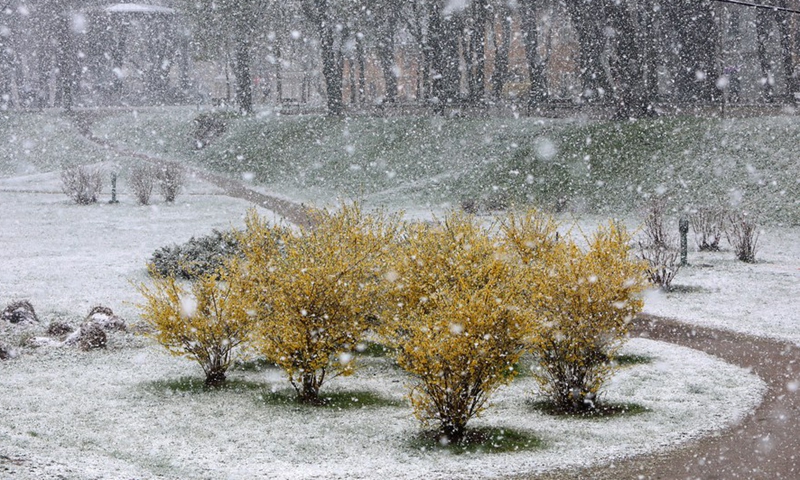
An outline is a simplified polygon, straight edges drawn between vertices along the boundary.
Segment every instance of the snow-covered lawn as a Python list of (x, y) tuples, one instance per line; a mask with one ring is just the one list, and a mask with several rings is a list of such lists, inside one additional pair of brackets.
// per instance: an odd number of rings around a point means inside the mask
[[(73, 349), (18, 349), (18, 357), (0, 363), (0, 467), (16, 478), (227, 478), (416, 478), (491, 477), (595, 462), (655, 450), (729, 425), (748, 413), (759, 401), (765, 385), (754, 375), (696, 351), (647, 340), (631, 340), (626, 352), (651, 357), (652, 362), (625, 367), (608, 386), (607, 399), (647, 407), (646, 413), (595, 420), (553, 418), (539, 413), (526, 402), (535, 390), (531, 379), (524, 376), (496, 394), (493, 406), (474, 425), (509, 427), (537, 436), (543, 447), (519, 453), (455, 455), (416, 449), (408, 442), (420, 429), (403, 399), (406, 378), (385, 359), (367, 358), (357, 375), (332, 381), (330, 389), (347, 392), (370, 391), (397, 404), (356, 409), (317, 409), (262, 401), (263, 393), (289, 386), (277, 370), (233, 372), (232, 378), (249, 382), (243, 391), (174, 392), (164, 385), (188, 376), (202, 377), (198, 367), (186, 360), (171, 357), (150, 340), (128, 334), (112, 334), (108, 351), (82, 353)], [(56, 317), (78, 323), (92, 305), (105, 304), (132, 323), (138, 322), (135, 305), (139, 299), (132, 282), (146, 281), (145, 262), (156, 248), (216, 229), (240, 225), (248, 204), (221, 195), (212, 187), (194, 181), (175, 205), (137, 206), (124, 194), (119, 205), (98, 204), (86, 207), (72, 206), (58, 190), (57, 174), (0, 180), (0, 305), (23, 297), (32, 301), (44, 325)], [(689, 257), (696, 266), (681, 272), (675, 282), (687, 292), (648, 295), (647, 312), (800, 342), (800, 249), (796, 241), (800, 229), (766, 228), (758, 265), (738, 264), (730, 252)], [(11, 326), (2, 325), (4, 336)]]
[(761, 231), (756, 264), (747, 264), (737, 261), (729, 246), (723, 242), (728, 251), (713, 253), (690, 252), (689, 267), (681, 270), (675, 278), (676, 293), (652, 292), (646, 299), (645, 312), (672, 317), (700, 325), (723, 328), (756, 335), (788, 340), (800, 346), (800, 228), (766, 226)]
[(170, 478), (483, 478), (590, 462), (654, 450), (696, 436), (740, 418), (759, 401), (762, 383), (750, 374), (705, 355), (653, 341), (633, 340), (628, 351), (653, 357), (653, 363), (624, 369), (614, 380), (607, 397), (612, 401), (635, 402), (652, 410), (646, 413), (604, 420), (580, 420), (553, 418), (533, 410), (525, 401), (534, 387), (531, 378), (522, 378), (498, 394), (492, 408), (475, 424), (508, 427), (531, 433), (543, 441), (542, 448), (519, 453), (454, 455), (440, 452), (422, 452), (409, 444), (420, 428), (403, 401), (405, 377), (384, 363), (370, 358), (354, 377), (334, 381), (330, 388), (341, 391), (369, 391), (398, 402), (397, 406), (373, 406), (361, 409), (314, 408), (263, 402), (262, 393), (288, 386), (278, 371), (234, 372), (230, 378), (256, 382), (258, 386), (240, 391), (175, 393), (157, 381), (176, 380), (188, 376), (200, 377), (194, 364), (171, 357), (153, 344), (114, 338), (108, 352), (82, 353), (75, 350), (41, 351), (0, 364), (2, 418), (0, 455), (34, 461), (37, 473), (66, 474), (67, 478), (150, 478), (161, 475)]

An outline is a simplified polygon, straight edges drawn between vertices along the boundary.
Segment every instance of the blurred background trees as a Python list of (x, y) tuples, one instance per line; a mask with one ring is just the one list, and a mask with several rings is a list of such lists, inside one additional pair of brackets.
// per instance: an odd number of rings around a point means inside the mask
[(389, 108), (438, 113), (493, 108), (545, 115), (560, 106), (607, 109), (625, 118), (652, 114), (655, 109), (674, 109), (715, 104), (794, 102), (798, 87), (796, 67), (800, 37), (800, 0), (759, 0), (760, 8), (714, 0), (517, 0), (387, 0), (152, 0), (148, 3), (59, 0), (4, 0), (0, 6), (0, 91), (3, 106), (31, 108), (65, 106), (225, 103), (248, 114), (256, 103), (322, 109), (331, 114)]

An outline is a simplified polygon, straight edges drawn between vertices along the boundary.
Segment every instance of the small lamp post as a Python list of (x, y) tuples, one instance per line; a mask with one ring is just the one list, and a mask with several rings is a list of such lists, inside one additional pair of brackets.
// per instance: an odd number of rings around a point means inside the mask
[(112, 172), (111, 175), (111, 183), (112, 187), (111, 194), (112, 198), (109, 202), (110, 204), (114, 204), (119, 203), (116, 197), (117, 172)]
[(689, 219), (685, 216), (681, 216), (679, 220), (680, 244), (681, 266), (688, 266), (688, 253), (687, 236), (689, 229)]

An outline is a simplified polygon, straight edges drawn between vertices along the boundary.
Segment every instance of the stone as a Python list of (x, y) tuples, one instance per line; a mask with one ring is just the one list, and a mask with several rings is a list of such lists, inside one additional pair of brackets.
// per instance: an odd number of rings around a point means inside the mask
[(95, 306), (90, 311), (86, 319), (87, 322), (93, 323), (108, 331), (125, 331), (127, 330), (125, 321), (121, 318), (115, 315), (109, 307), (101, 306)]
[(46, 331), (47, 335), (55, 337), (62, 337), (67, 335), (73, 332), (74, 330), (71, 326), (63, 322), (55, 321), (51, 322)]
[(107, 337), (102, 327), (92, 322), (85, 322), (79, 329), (68, 336), (64, 342), (65, 345), (77, 345), (81, 350), (86, 351), (104, 348), (107, 346)]
[(78, 346), (81, 350), (86, 351), (104, 348), (107, 348), (107, 338), (103, 328), (93, 323), (84, 323), (79, 330), (80, 334), (78, 341)]
[(11, 303), (6, 306), (1, 315), (3, 319), (13, 324), (16, 324), (24, 322), (29, 323), (38, 322), (38, 318), (32, 305), (29, 301), (25, 300), (11, 302)]

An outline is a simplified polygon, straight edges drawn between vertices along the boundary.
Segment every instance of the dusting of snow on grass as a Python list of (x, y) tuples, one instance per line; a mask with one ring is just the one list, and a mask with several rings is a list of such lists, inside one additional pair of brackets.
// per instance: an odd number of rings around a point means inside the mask
[(759, 402), (764, 386), (756, 376), (695, 351), (643, 339), (631, 340), (626, 353), (650, 356), (653, 362), (624, 368), (608, 387), (607, 400), (642, 405), (647, 412), (602, 419), (555, 418), (537, 411), (526, 401), (535, 387), (533, 379), (524, 376), (497, 394), (492, 408), (472, 426), (508, 427), (536, 436), (544, 442), (541, 448), (515, 453), (455, 455), (441, 451), (421, 451), (410, 444), (420, 428), (404, 399), (407, 378), (386, 359), (367, 358), (357, 375), (332, 381), (329, 391), (371, 392), (394, 402), (361, 408), (318, 408), (266, 401), (272, 391), (286, 389), (288, 383), (280, 372), (271, 368), (258, 372), (233, 371), (230, 378), (239, 389), (206, 392), (199, 388), (182, 391), (171, 384), (189, 376), (201, 383), (197, 365), (171, 356), (149, 341), (132, 341), (127, 334), (113, 334), (110, 350), (85, 354), (73, 349), (41, 349), (0, 365), (0, 402), (5, 408), (0, 427), (4, 439), (0, 454), (21, 460), (11, 469), (15, 476), (65, 471), (77, 478), (150, 478), (155, 477), (182, 478), (487, 478), (596, 462), (651, 451), (695, 437), (741, 418)]
[(788, 340), (800, 346), (800, 241), (800, 227), (763, 227), (759, 242), (759, 247), (754, 265), (736, 261), (735, 254), (726, 243), (722, 252), (689, 252), (689, 266), (681, 269), (673, 282), (673, 292), (665, 293), (654, 289), (646, 298), (644, 312), (674, 318), (687, 322), (705, 326), (728, 329), (748, 334)]
[(241, 226), (249, 203), (210, 193), (198, 193), (199, 188), (189, 185), (185, 194), (179, 196), (173, 205), (156, 198), (151, 206), (139, 206), (131, 197), (121, 196), (119, 204), (109, 205), (107, 194), (97, 204), (82, 206), (71, 203), (64, 195), (50, 188), (48, 193), (24, 193), (0, 192), (3, 225), (0, 232), (0, 303), (4, 305), (13, 300), (29, 299), (39, 313), (56, 312), (77, 316), (86, 316), (92, 307), (99, 304), (105, 305), (124, 318), (134, 318), (136, 310), (133, 304), (141, 300), (130, 282), (141, 282), (147, 278), (146, 263), (158, 247), (187, 241), (193, 236), (207, 235), (213, 228), (224, 229)]

